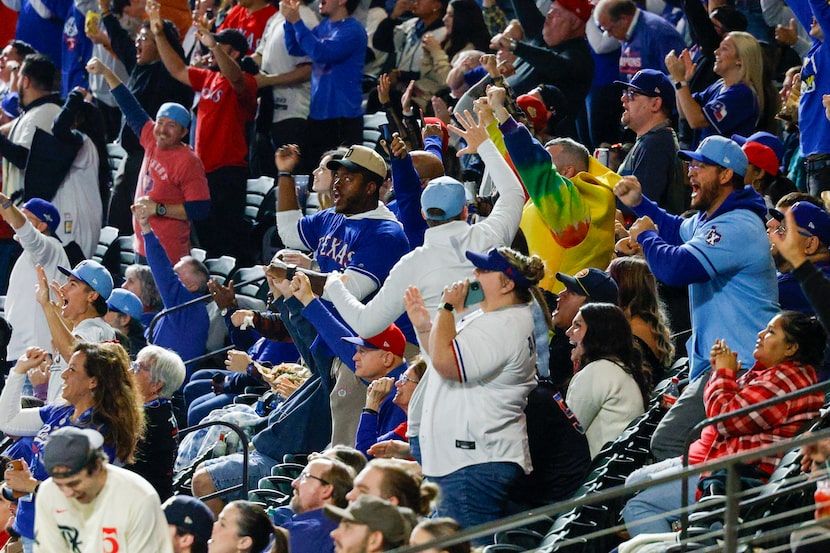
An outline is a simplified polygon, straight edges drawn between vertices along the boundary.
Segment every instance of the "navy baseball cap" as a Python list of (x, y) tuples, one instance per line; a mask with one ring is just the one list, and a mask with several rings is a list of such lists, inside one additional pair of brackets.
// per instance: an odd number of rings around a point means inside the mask
[(663, 101), (663, 106), (669, 106), (673, 112), (676, 105), (676, 99), (675, 90), (669, 78), (663, 73), (657, 70), (651, 69), (642, 69), (633, 76), (630, 82), (616, 80), (614, 83), (630, 88), (643, 95), (650, 97), (660, 97)]
[[(797, 202), (790, 206), (790, 211), (793, 215), (798, 226), (818, 238), (826, 247), (830, 247), (830, 215), (823, 209), (808, 202)], [(769, 213), (776, 221), (783, 222), (785, 219), (784, 214), (780, 211), (776, 209), (769, 209)]]
[(696, 151), (681, 150), (677, 153), (679, 158), (687, 161), (694, 160), (731, 169), (737, 174), (741, 176), (745, 176), (747, 171), (748, 161), (746, 155), (738, 144), (733, 140), (717, 135), (707, 137), (701, 142)]
[(104, 300), (108, 299), (112, 292), (113, 288), (113, 280), (108, 270), (99, 263), (93, 260), (84, 260), (79, 263), (71, 270), (65, 267), (58, 266), (59, 271), (65, 275), (74, 277), (88, 285), (101, 296)]
[(250, 46), (243, 33), (236, 29), (225, 29), (214, 35), (214, 37), (217, 43), (229, 45), (243, 56), (248, 53)]
[(573, 276), (558, 272), (556, 274), (556, 279), (563, 283), (569, 291), (579, 295), (587, 297), (591, 300), (597, 302), (617, 304), (619, 292), (616, 282), (606, 273), (596, 268), (582, 269)]
[(498, 251), (498, 248), (492, 248), (486, 253), (480, 253), (469, 250), (466, 251), (465, 255), (473, 264), (477, 268), (488, 271), (497, 271), (503, 273), (517, 284), (530, 289), (535, 283), (531, 282)]
[[(427, 186), (423, 191), (421, 197), (421, 207), (424, 214), (427, 219), (438, 221), (443, 221), (455, 217), (461, 213), (466, 204), (466, 193), (463, 184), (459, 181), (451, 177), (446, 176), (442, 176), (431, 180)], [(444, 214), (443, 216), (429, 213), (429, 209), (440, 209)]]
[(46, 223), (52, 235), (57, 237), (56, 232), (60, 223), (60, 215), (57, 209), (52, 203), (40, 198), (32, 198), (23, 204), (22, 208), (29, 211), (40, 220)]
[(168, 524), (176, 527), (187, 533), (192, 534), (197, 541), (205, 545), (210, 538), (215, 518), (211, 510), (200, 499), (190, 496), (176, 495), (164, 502), (162, 508)]
[(106, 302), (109, 309), (121, 313), (128, 315), (133, 318), (140, 320), (143, 313), (143, 306), (141, 300), (133, 293), (122, 288), (115, 288), (112, 292)]

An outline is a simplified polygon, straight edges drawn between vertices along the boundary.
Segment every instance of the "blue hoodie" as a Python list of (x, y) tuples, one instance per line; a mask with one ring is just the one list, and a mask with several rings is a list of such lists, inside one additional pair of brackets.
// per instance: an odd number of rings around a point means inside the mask
[(688, 219), (669, 214), (646, 197), (634, 210), (638, 216), (650, 216), (660, 231), (645, 231), (636, 238), (642, 246), (647, 261), (657, 279), (671, 286), (688, 285), (692, 328), (692, 334), (686, 345), (691, 362), (691, 378), (696, 378), (708, 367), (710, 349), (717, 339), (724, 339), (745, 366), (751, 366), (756, 335), (779, 310), (777, 282), (764, 225), (766, 210), (762, 197), (749, 186), (730, 194), (710, 218), (704, 211)]

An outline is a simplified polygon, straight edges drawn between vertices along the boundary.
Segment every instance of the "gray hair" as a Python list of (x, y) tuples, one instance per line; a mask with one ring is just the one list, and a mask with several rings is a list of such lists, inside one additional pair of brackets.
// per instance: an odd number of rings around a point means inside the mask
[(562, 152), (559, 155), (564, 165), (572, 165), (580, 172), (588, 170), (590, 153), (588, 149), (580, 143), (570, 138), (564, 137), (560, 137), (550, 140), (545, 144), (545, 148), (552, 146), (558, 146), (562, 148)]
[(146, 265), (134, 264), (127, 267), (125, 271), (125, 276), (134, 275), (140, 284), (140, 298), (144, 306), (149, 308), (153, 311), (159, 311), (164, 308), (163, 302), (154, 280), (150, 267)]
[(150, 378), (151, 384), (164, 383), (159, 392), (159, 397), (170, 399), (175, 391), (179, 389), (185, 380), (186, 372), (184, 363), (178, 354), (170, 350), (154, 345), (148, 345), (140, 350), (137, 356), (137, 360), (146, 361), (150, 372)]

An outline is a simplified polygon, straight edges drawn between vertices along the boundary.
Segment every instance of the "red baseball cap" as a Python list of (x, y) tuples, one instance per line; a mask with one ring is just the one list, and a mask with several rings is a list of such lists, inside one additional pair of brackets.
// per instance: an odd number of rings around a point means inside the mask
[(378, 349), (390, 352), (399, 357), (403, 357), (406, 345), (406, 338), (398, 326), (393, 323), (378, 335), (365, 339), (358, 336), (350, 337), (341, 337), (343, 341), (373, 349)]

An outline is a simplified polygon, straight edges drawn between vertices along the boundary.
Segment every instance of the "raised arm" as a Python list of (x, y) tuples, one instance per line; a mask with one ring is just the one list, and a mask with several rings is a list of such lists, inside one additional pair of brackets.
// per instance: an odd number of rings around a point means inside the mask
[(146, 5), (146, 12), (150, 21), (151, 31), (155, 37), (156, 45), (163, 63), (169, 74), (174, 78), (185, 85), (190, 86), (190, 82), (187, 67), (184, 61), (179, 56), (168, 41), (163, 31), (163, 22), (160, 13), (160, 4), (154, 0), (149, 0)]
[(245, 77), (238, 63), (229, 56), (219, 45), (210, 31), (210, 22), (203, 16), (194, 19), (194, 25), (197, 30), (196, 35), (200, 42), (211, 51), (222, 75), (230, 82), (235, 92), (241, 95), (245, 93), (247, 88)]

